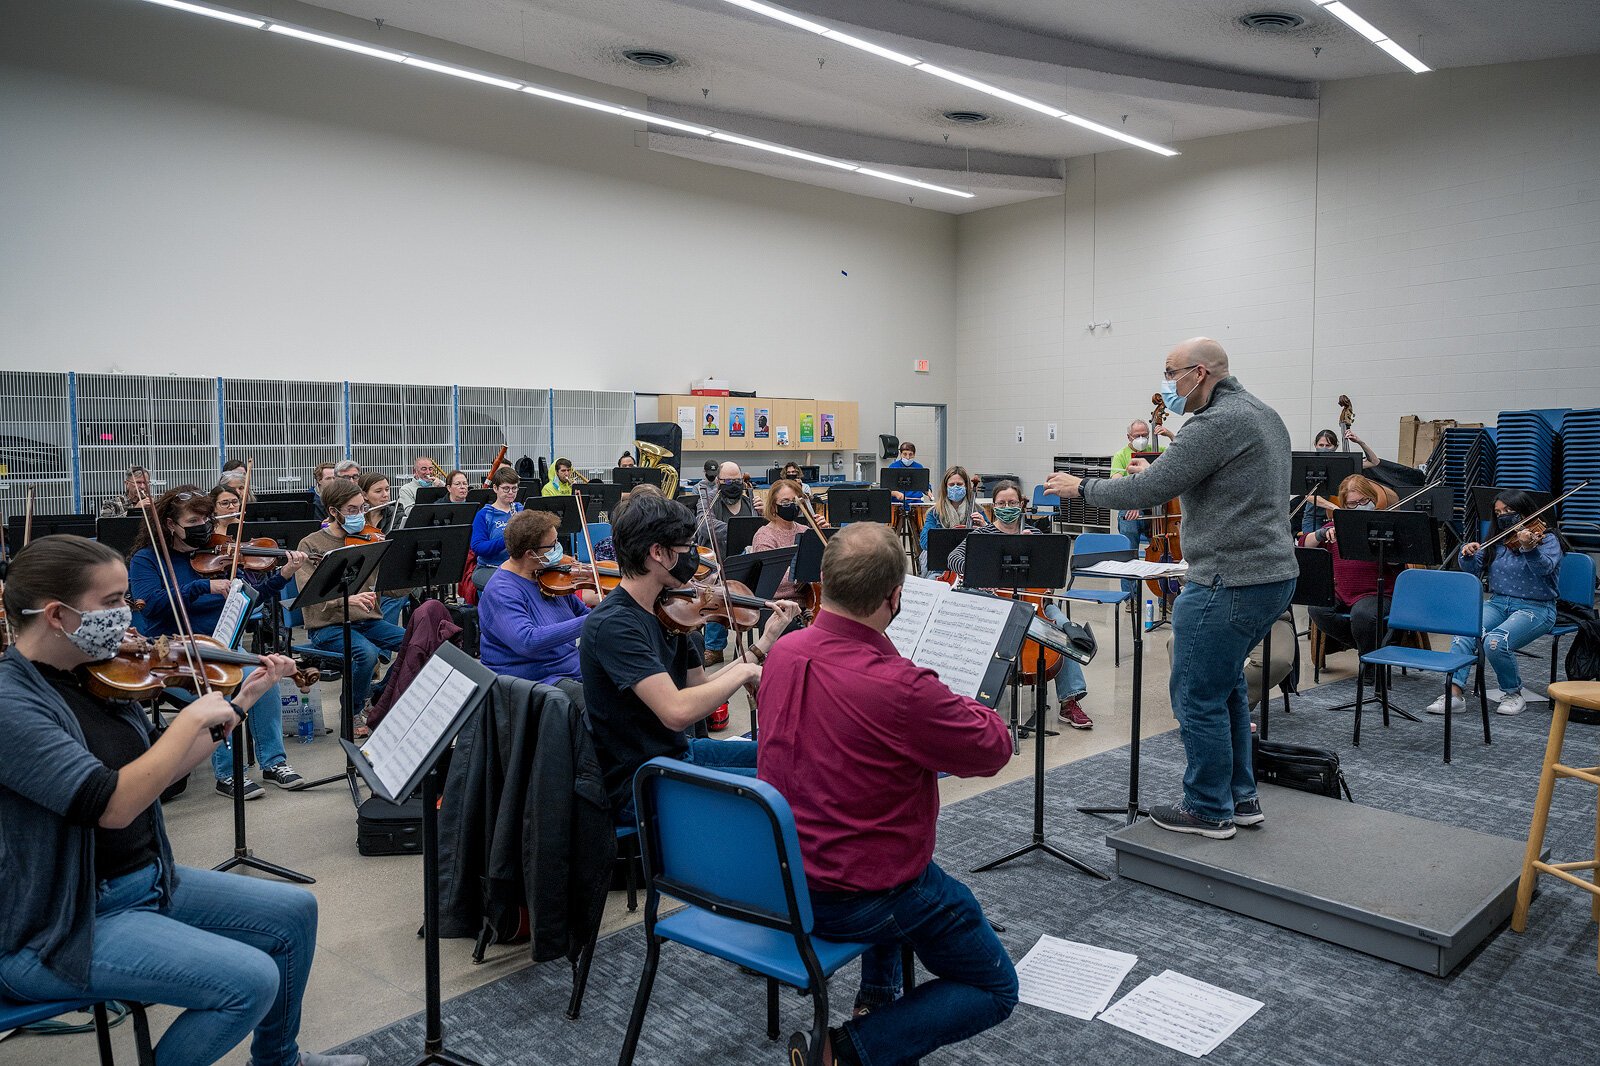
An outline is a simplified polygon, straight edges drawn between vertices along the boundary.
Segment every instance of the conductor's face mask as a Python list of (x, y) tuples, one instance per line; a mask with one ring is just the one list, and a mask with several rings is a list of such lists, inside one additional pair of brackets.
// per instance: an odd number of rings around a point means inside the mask
[(1172, 372), (1165, 372), (1163, 381), (1160, 386), (1160, 394), (1167, 410), (1174, 414), (1184, 414), (1187, 399), (1198, 386), (1198, 380), (1187, 392), (1179, 393), (1178, 382), (1199, 368), (1194, 366), (1184, 368), (1174, 376), (1168, 377)]

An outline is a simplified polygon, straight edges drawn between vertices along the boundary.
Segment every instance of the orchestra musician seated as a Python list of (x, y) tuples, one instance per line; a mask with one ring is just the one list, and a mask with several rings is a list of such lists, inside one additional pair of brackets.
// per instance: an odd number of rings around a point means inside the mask
[(571, 496), (573, 491), (573, 465), (569, 459), (559, 456), (554, 463), (551, 479), (542, 487), (541, 495), (545, 497), (562, 496)]
[(925, 576), (932, 576), (928, 570), (929, 531), (933, 529), (979, 528), (987, 522), (983, 512), (977, 505), (971, 477), (963, 466), (953, 465), (944, 472), (944, 477), (934, 492), (934, 506), (927, 510), (920, 537), (919, 571)]
[(397, 527), (402, 519), (416, 504), (418, 489), (441, 484), (436, 480), (440, 469), (431, 457), (424, 455), (415, 457), (412, 468), (412, 478), (400, 486), (394, 496), (398, 502)]
[[(1172, 431), (1162, 423), (1152, 434), (1150, 421), (1136, 419), (1127, 426), (1125, 443), (1112, 458), (1110, 478), (1119, 479), (1128, 476), (1129, 466), (1136, 453), (1158, 453), (1165, 450), (1168, 441), (1175, 439)], [(1141, 511), (1128, 508), (1117, 515), (1117, 531), (1128, 538), (1130, 547), (1138, 551), (1142, 542), (1150, 540), (1151, 523), (1141, 520)], [(1123, 579), (1120, 584), (1123, 591), (1133, 593), (1138, 592), (1138, 581)], [(1137, 613), (1138, 598), (1128, 600), (1127, 608), (1130, 613)]]
[(362, 470), (359, 464), (351, 458), (338, 461), (335, 465), (335, 472), (336, 476), (355, 483), (359, 482), (362, 475)]
[[(793, 547), (801, 534), (811, 532), (801, 511), (802, 486), (796, 481), (781, 478), (767, 489), (764, 511), (767, 521), (753, 536), (751, 551), (764, 551)], [(773, 594), (778, 599), (795, 599), (798, 588), (793, 578), (793, 563)]]
[[(1378, 567), (1376, 561), (1345, 559), (1341, 554), (1331, 513), (1326, 523), (1317, 531), (1302, 535), (1301, 542), (1305, 547), (1324, 548), (1332, 554), (1336, 607), (1309, 607), (1310, 618), (1320, 631), (1343, 647), (1354, 647), (1362, 656), (1376, 649), (1397, 575), (1393, 570), (1384, 577), (1381, 596), (1378, 587)], [(1338, 507), (1359, 510), (1381, 509), (1387, 498), (1381, 488), (1362, 475), (1351, 475), (1341, 483), (1336, 499)]]
[[(1018, 1000), (1018, 979), (1010, 959), (970, 890), (933, 861), (941, 772), (963, 777), (992, 777), (1008, 763), (1013, 749), (1004, 720), (980, 703), (952, 692), (934, 672), (903, 658), (884, 633), (900, 608), (906, 562), (898, 537), (885, 525), (855, 522), (831, 538), (822, 561), (823, 604), (813, 625), (778, 642), (767, 661), (761, 684), (759, 778), (773, 785), (790, 804), (810, 890), (815, 934), (832, 940), (872, 944), (862, 959), (861, 983), (852, 1019), (829, 1031), (821, 1063), (907, 1064), (997, 1025), (1010, 1015)], [(901, 1000), (900, 949), (907, 943), (935, 977)], [(804, 1048), (805, 1037), (797, 1034), (790, 1046)]]
[(510, 466), (502, 466), (495, 471), (490, 480), (496, 498), (482, 507), (474, 518), (471, 537), (471, 546), (477, 560), (472, 576), (473, 583), (481, 593), (495, 569), (507, 560), (505, 529), (512, 517), (523, 510), (523, 505), (516, 501), (521, 479)]
[[(1484, 603), (1482, 623), (1485, 660), (1494, 670), (1502, 696), (1495, 710), (1502, 715), (1518, 715), (1526, 706), (1516, 652), (1551, 631), (1555, 622), (1559, 571), (1563, 550), (1558, 538), (1538, 519), (1533, 519), (1503, 541), (1485, 548), (1474, 540), (1461, 548), (1461, 570), (1487, 576), (1489, 599)], [(1508, 489), (1498, 494), (1493, 507), (1497, 529), (1508, 530), (1540, 509), (1535, 499), (1525, 490)], [(1463, 667), (1453, 675), (1451, 688), (1454, 701), (1462, 700), (1471, 667)], [(1451, 650), (1475, 654), (1478, 642), (1468, 637), (1456, 637)], [(1446, 698), (1442, 695), (1426, 708), (1429, 714), (1444, 714)]]
[(324, 462), (316, 465), (313, 469), (313, 492), (319, 493), (324, 486), (335, 477), (335, 462)]
[[(167, 580), (171, 580), (194, 633), (210, 637), (220, 621), (231, 584), (226, 577), (207, 577), (194, 571), (192, 558), (209, 547), (213, 531), (213, 497), (191, 484), (170, 489), (154, 502), (152, 516), (155, 527), (166, 539), (166, 553), (172, 564), (172, 574), (167, 574), (155, 546), (150, 543), (148, 531), (140, 529), (128, 566), (133, 599), (143, 604), (136, 617), (137, 628), (145, 637), (177, 636), (182, 628), (178, 610), (168, 593)], [(288, 764), (283, 743), (281, 702), (275, 688), (249, 706), (249, 724), (263, 778), (286, 790), (304, 788), (305, 780)], [(231, 798), (234, 786), (231, 747), (222, 743), (211, 753), (216, 792)], [(246, 800), (260, 798), (264, 793), (260, 786), (246, 776), (240, 787)], [(306, 563), (303, 555), (284, 566), (290, 578)]]
[[(222, 693), (200, 695), (175, 716), (153, 742), (138, 704), (96, 694), (88, 670), (116, 656), (130, 620), (128, 571), (114, 549), (82, 538), (46, 535), (20, 550), (10, 567), (3, 605), (18, 637), (0, 663), (0, 884), (7, 902), (0, 926), (0, 985), (11, 999), (155, 1002), (180, 1008), (155, 1047), (155, 1062), (205, 1066), (220, 1060), (253, 1032), (249, 1059), (260, 1066), (366, 1066), (367, 1058), (301, 1052), (297, 1042), (304, 994), (316, 947), (317, 898), (299, 886), (176, 865), (158, 796), (221, 747), (210, 735), (213, 727), (230, 733), (239, 719)], [(277, 702), (276, 682), (295, 673), (291, 659), (268, 655), (233, 695), (237, 703)]]
[[(277, 596), (307, 561), (305, 553), (289, 549), (282, 566), (263, 571), (240, 568), (237, 575), (264, 596)], [(234, 536), (236, 524), (240, 521), (243, 508), (239, 491), (227, 484), (219, 484), (210, 494), (212, 502), (213, 533)]]
[[(996, 483), (992, 497), (994, 517), (992, 522), (986, 521), (950, 553), (948, 567), (959, 575), (964, 575), (968, 545), (972, 536), (997, 533), (1014, 534), (1036, 534), (1040, 530), (1025, 521), (1022, 488), (1014, 480), (1004, 479)], [(1085, 677), (1081, 666), (1072, 658), (1064, 656), (1054, 682), (1059, 719), (1074, 729), (1087, 730), (1093, 728), (1093, 722), (1079, 704), (1088, 694)], [(1047, 599), (1043, 605), (1045, 616), (1055, 626), (1062, 628), (1069, 618), (1054, 599)]]
[(470, 479), (464, 471), (457, 469), (452, 471), (445, 477), (445, 487), (447, 491), (446, 501), (450, 503), (459, 504), (467, 502), (467, 497), (471, 488)]
[(504, 529), (508, 560), (492, 573), (478, 601), (482, 664), (494, 671), (549, 685), (563, 678), (580, 678), (577, 642), (591, 606), (599, 602), (593, 590), (554, 596), (540, 586), (539, 572), (560, 563), (563, 555), (558, 538), (559, 516), (549, 512), (525, 510), (513, 515)]
[(131, 466), (125, 476), (123, 494), (103, 500), (99, 508), (98, 517), (121, 517), (134, 512), (133, 509), (141, 505), (141, 500), (149, 501), (149, 473), (143, 466)]
[(620, 468), (633, 468), (636, 464), (636, 459), (631, 451), (624, 451), (619, 457), (615, 465)]
[[(889, 468), (899, 468), (922, 469), (923, 465), (916, 461), (917, 450), (915, 444), (909, 441), (902, 441), (899, 446), (898, 459), (888, 464)], [(920, 491), (902, 492), (892, 489), (891, 498), (898, 502), (908, 502), (912, 503), (921, 502), (924, 498), (924, 493)]]
[(578, 651), (587, 713), (614, 818), (619, 825), (634, 825), (632, 782), (638, 768), (653, 757), (668, 756), (727, 771), (755, 777), (756, 743), (691, 737), (692, 727), (707, 718), (737, 690), (760, 679), (760, 663), (799, 611), (788, 600), (768, 603), (773, 615), (747, 653), (708, 679), (689, 636), (668, 630), (655, 615), (656, 602), (666, 590), (680, 588), (694, 576), (698, 567), (694, 518), (684, 506), (655, 493), (637, 493), (614, 514), (613, 533), (622, 580), (585, 619)]

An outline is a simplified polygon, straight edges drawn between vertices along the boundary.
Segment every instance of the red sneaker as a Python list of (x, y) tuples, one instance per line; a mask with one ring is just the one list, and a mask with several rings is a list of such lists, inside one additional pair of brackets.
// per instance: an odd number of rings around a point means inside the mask
[(1058, 712), (1059, 719), (1075, 729), (1086, 730), (1093, 728), (1093, 722), (1081, 708), (1075, 698), (1061, 702)]
[(729, 718), (728, 703), (723, 703), (711, 714), (708, 725), (709, 731), (714, 733), (724, 731), (729, 727)]

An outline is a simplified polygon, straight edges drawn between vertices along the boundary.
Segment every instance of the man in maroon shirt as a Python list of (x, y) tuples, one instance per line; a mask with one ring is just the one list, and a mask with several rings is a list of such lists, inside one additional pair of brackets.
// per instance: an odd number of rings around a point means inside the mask
[[(1009, 1016), (1017, 1001), (1017, 977), (1012, 963), (969, 889), (932, 862), (939, 805), (938, 775), (991, 776), (1011, 757), (1011, 739), (1001, 718), (976, 701), (955, 694), (932, 672), (902, 657), (884, 633), (900, 607), (905, 568), (900, 541), (886, 525), (856, 522), (834, 536), (823, 554), (823, 604), (813, 625), (778, 641), (767, 660), (760, 688), (761, 724), (758, 776), (782, 792), (793, 811), (813, 904), (816, 933), (824, 938), (875, 944), (865, 955), (855, 1018), (831, 1032), (823, 1061), (876, 1066), (908, 1062), (994, 1026)], [(900, 945), (906, 942), (935, 978), (898, 1001)]]

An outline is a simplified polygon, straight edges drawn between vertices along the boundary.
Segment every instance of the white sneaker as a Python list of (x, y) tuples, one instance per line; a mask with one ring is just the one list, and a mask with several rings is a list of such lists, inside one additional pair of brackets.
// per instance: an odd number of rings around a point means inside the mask
[(1503, 697), (1496, 707), (1496, 713), (1509, 716), (1520, 714), (1528, 704), (1520, 691)]
[[(1437, 698), (1425, 708), (1425, 713), (1433, 715), (1442, 715), (1445, 713), (1446, 701), (1446, 697), (1443, 695)], [(1461, 701), (1457, 699), (1453, 702), (1459, 704)], [(1452, 706), (1452, 710), (1456, 709)]]

